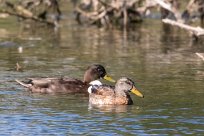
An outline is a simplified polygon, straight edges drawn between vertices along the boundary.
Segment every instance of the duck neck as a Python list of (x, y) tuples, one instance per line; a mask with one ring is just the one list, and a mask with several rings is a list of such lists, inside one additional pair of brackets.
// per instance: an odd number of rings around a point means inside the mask
[(89, 84), (92, 80), (92, 79), (86, 76), (85, 75), (83, 81), (85, 84)]
[(83, 83), (84, 81), (84, 83), (89, 84), (90, 82), (95, 80), (99, 78), (98, 77), (92, 74), (93, 73), (89, 70), (87, 70), (84, 75)]

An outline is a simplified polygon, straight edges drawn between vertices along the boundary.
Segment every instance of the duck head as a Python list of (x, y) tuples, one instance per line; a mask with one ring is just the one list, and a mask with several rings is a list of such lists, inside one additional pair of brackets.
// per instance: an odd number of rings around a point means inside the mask
[(84, 82), (88, 84), (89, 83), (92, 81), (102, 78), (111, 82), (115, 82), (115, 80), (114, 80), (109, 76), (107, 74), (105, 69), (102, 65), (96, 64), (89, 66), (86, 71), (84, 75)]
[(134, 83), (131, 79), (124, 77), (121, 78), (117, 81), (115, 86), (116, 94), (119, 95), (125, 95), (130, 92), (131, 92), (140, 97), (144, 98), (143, 94), (138, 90), (136, 88)]

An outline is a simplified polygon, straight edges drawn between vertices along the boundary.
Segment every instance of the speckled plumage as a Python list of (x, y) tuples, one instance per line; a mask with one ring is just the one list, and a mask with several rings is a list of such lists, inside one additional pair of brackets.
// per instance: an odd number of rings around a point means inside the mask
[(143, 96), (136, 88), (133, 81), (131, 79), (124, 77), (122, 78), (121, 78), (117, 81), (115, 86), (109, 86), (105, 85), (95, 86), (93, 84), (92, 88), (92, 92), (89, 95), (89, 102), (90, 104), (101, 105), (129, 105), (133, 104), (133, 102), (130, 96), (129, 92), (132, 91), (134, 94), (136, 90), (137, 95), (141, 97), (143, 97)]

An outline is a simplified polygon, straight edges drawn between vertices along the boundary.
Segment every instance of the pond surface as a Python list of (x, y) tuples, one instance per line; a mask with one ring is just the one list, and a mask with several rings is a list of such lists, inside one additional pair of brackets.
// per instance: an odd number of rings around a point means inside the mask
[[(0, 20), (0, 51), (0, 126), (0, 135), (14, 136), (53, 135), (101, 135), (171, 135), (204, 135), (204, 61), (195, 54), (197, 52), (204, 52), (203, 42), (194, 43), (186, 31), (162, 25), (159, 20), (147, 20), (141, 24), (136, 25), (132, 30), (125, 31), (114, 29), (110, 30), (98, 28), (77, 25), (72, 19), (64, 19), (61, 27), (58, 32), (52, 30), (48, 28), (33, 26), (33, 29), (26, 29), (13, 18), (8, 20)], [(88, 98), (82, 95), (57, 95), (33, 94), (28, 92), (14, 81), (16, 79), (24, 79), (28, 77), (55, 77), (68, 76), (82, 79), (84, 72), (89, 64), (99, 63), (105, 66), (108, 73), (115, 79), (125, 76), (129, 77), (135, 81), (138, 89), (145, 95), (144, 99), (131, 95), (135, 105), (125, 106), (100, 106), (94, 107), (88, 104)], [(17, 61), (23, 68), (23, 72), (19, 72), (15, 70), (15, 65)], [(110, 83), (100, 80), (104, 83)]]

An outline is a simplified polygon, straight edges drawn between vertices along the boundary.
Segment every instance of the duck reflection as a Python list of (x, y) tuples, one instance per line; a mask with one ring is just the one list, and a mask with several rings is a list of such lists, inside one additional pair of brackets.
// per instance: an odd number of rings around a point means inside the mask
[(90, 111), (95, 110), (102, 112), (112, 112), (117, 113), (126, 112), (130, 110), (131, 110), (131, 106), (127, 105), (97, 105), (89, 104), (88, 106), (88, 110), (92, 110)]

